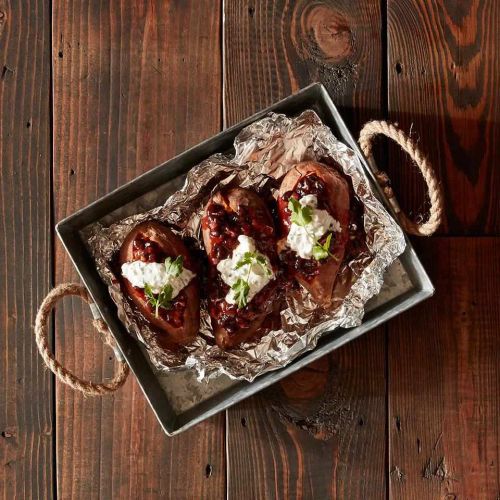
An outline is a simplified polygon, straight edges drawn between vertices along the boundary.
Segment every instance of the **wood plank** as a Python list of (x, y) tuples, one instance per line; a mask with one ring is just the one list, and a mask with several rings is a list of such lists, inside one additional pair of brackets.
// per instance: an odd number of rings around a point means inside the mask
[[(441, 231), (450, 234), (498, 234), (500, 227), (500, 199), (494, 187), (500, 184), (500, 175), (496, 160), (500, 155), (500, 94), (500, 60), (498, 56), (500, 13), (500, 2), (493, 0), (462, 2), (442, 0), (388, 0), (388, 43), (389, 117), (398, 122), (407, 131), (412, 127), (418, 140), (439, 173), (447, 203), (447, 223)], [(395, 147), (390, 149), (391, 157), (389, 172), (403, 206), (414, 213), (420, 213), (427, 206), (424, 202), (426, 191), (416, 168)]]
[[(220, 9), (211, 0), (178, 2), (114, 2), (61, 0), (53, 2), (54, 138), (55, 215), (58, 220), (164, 160), (220, 130), (221, 118)], [(57, 461), (58, 495), (62, 498), (181, 498), (188, 486), (193, 498), (221, 498), (225, 490), (224, 416), (220, 415), (176, 438), (166, 438), (135, 381), (130, 380), (115, 396), (98, 399), (86, 399), (62, 386), (57, 386)], [(112, 353), (103, 347), (89, 324), (89, 315), (79, 304), (67, 302), (57, 316), (56, 339), (58, 356), (78, 373), (96, 380), (112, 376), (113, 367)], [(58, 282), (76, 279), (76, 274), (59, 244), (56, 248), (56, 278)]]
[[(345, 347), (316, 365), (300, 372), (266, 394), (252, 399), (227, 411), (227, 442), (229, 462), (228, 493), (231, 498), (385, 498), (386, 482), (385, 332), (379, 330)], [(318, 2), (261, 0), (249, 3), (238, 0), (225, 0), (225, 49), (224, 124), (229, 125), (314, 81), (323, 81), (356, 134), (361, 123), (381, 113), (383, 97), (381, 73), (382, 69), (381, 11), (379, 1), (365, 0), (359, 2), (339, 1)], [(297, 427), (307, 427), (309, 433)]]
[(382, 51), (380, 2), (373, 0), (362, 0), (354, 3), (349, 0), (331, 0), (324, 2), (258, 0), (250, 3), (240, 0), (225, 0), (225, 25), (224, 29), (225, 47), (225, 125), (232, 124), (313, 82), (319, 81), (325, 85), (355, 135), (366, 120), (380, 117), (384, 95), (382, 87)]
[(500, 338), (497, 331), (500, 321), (498, 298), (500, 293), (499, 238), (436, 238), (418, 243), (418, 250), (436, 288), (436, 296), (390, 323), (389, 352), (391, 497), (404, 499), (465, 498), (497, 498), (500, 491), (500, 466), (498, 452), (500, 448)]
[(50, 136), (50, 1), (7, 2), (0, 0), (0, 233), (2, 241), (0, 248), (0, 316), (1, 320), (0, 359), (0, 496), (5, 499), (18, 498), (51, 498), (53, 494), (52, 411), (53, 389), (51, 377), (37, 353), (32, 327), (37, 308), (50, 286), (51, 279)]
[[(266, 393), (248, 400), (228, 411), (227, 429), (228, 465), (228, 493), (230, 498), (246, 499), (263, 498), (386, 498), (385, 449), (386, 402), (385, 381), (385, 337), (383, 329), (373, 332), (341, 349), (333, 356), (323, 358), (323, 366), (309, 367), (300, 371)], [(325, 393), (319, 395), (315, 381)], [(326, 367), (327, 378), (322, 376)], [(311, 399), (310, 392), (317, 394)]]

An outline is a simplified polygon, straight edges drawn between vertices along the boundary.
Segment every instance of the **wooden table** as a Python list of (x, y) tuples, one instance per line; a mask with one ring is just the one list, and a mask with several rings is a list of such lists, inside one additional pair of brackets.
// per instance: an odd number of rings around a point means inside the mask
[[(3, 498), (225, 498), (237, 499), (298, 498), (498, 499), (500, 494), (499, 178), (500, 118), (500, 2), (496, 0), (192, 0), (188, 1), (0, 0), (1, 268), (1, 310), (0, 489)], [(86, 399), (54, 381), (37, 354), (32, 332), (35, 310), (52, 285), (76, 279), (76, 273), (54, 235), (54, 223), (157, 164), (313, 81), (323, 81), (354, 132), (369, 118), (387, 118), (398, 122), (427, 152), (440, 177), (446, 197), (446, 219), (438, 236), (414, 243), (437, 288), (437, 296), (267, 391), (173, 439), (165, 437), (132, 377), (115, 396)], [(113, 375), (113, 357), (89, 325), (90, 314), (82, 304), (68, 300), (56, 313), (53, 335), (56, 355), (81, 375), (98, 380)], [(402, 206), (413, 214), (426, 213), (425, 188), (415, 166), (393, 145), (381, 140), (377, 160), (389, 173)]]

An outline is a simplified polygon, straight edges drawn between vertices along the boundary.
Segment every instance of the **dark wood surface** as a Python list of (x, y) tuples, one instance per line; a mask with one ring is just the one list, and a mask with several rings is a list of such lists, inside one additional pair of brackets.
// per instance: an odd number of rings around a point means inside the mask
[[(0, 1), (0, 157), (1, 307), (0, 492), (3, 498), (334, 498), (497, 499), (500, 495), (500, 387), (498, 185), (500, 3), (495, 0), (457, 2), (450, 0), (367, 0), (149, 1), (120, 2), (43, 0), (15, 2)], [(85, 399), (53, 381), (37, 355), (31, 328), (37, 306), (52, 284), (77, 278), (53, 231), (53, 223), (176, 153), (313, 81), (323, 81), (355, 134), (366, 119), (388, 117), (410, 130), (437, 168), (447, 199), (446, 221), (440, 236), (414, 243), (436, 287), (436, 297), (265, 391), (177, 437), (166, 439), (132, 377), (113, 397)], [(89, 312), (70, 299), (57, 311), (54, 332), (56, 354), (76, 372), (97, 381), (112, 375), (114, 358), (88, 325)], [(387, 168), (402, 205), (415, 215), (426, 211), (425, 188), (414, 165), (393, 146), (381, 140), (377, 152), (380, 165)]]
[(52, 249), (51, 187), (50, 70), (50, 1), (7, 2), (2, 0), (0, 4), (0, 236), (0, 382), (0, 492), (3, 499), (51, 497), (54, 493), (53, 470), (54, 465), (53, 442), (53, 383), (37, 353), (31, 330), (38, 305), (51, 285)]
[[(386, 452), (385, 347), (383, 330), (378, 330), (352, 343), (349, 347), (310, 366), (264, 393), (228, 410), (227, 442), (229, 469), (228, 495), (232, 498), (385, 498), (387, 485), (385, 457)], [(244, 467), (248, 463), (254, 463), (254, 467)]]
[(436, 297), (401, 316), (388, 324), (389, 395), (390, 491), (393, 498), (461, 498), (496, 499), (500, 490), (500, 464), (498, 458), (500, 442), (500, 338), (499, 333), (500, 315), (498, 289), (500, 273), (500, 240), (496, 238), (436, 238), (418, 242), (417, 249), (436, 287)]

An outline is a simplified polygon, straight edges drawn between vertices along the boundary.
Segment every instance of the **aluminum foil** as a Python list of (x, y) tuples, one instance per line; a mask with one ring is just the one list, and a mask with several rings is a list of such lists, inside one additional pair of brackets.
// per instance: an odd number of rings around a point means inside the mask
[[(314, 348), (323, 333), (339, 327), (353, 327), (361, 324), (366, 302), (380, 291), (385, 270), (405, 249), (405, 240), (402, 231), (374, 195), (369, 182), (356, 154), (344, 144), (336, 139), (329, 128), (323, 124), (314, 111), (309, 110), (294, 118), (272, 113), (242, 130), (234, 141), (235, 155), (216, 154), (190, 170), (183, 187), (168, 198), (162, 206), (117, 221), (106, 227), (99, 223), (91, 226), (85, 231), (88, 246), (95, 259), (97, 268), (118, 308), (118, 315), (129, 331), (144, 343), (154, 365), (161, 370), (195, 369), (199, 380), (207, 380), (224, 372), (232, 378), (251, 381), (257, 376), (284, 366), (303, 353)], [(176, 352), (165, 351), (159, 346), (155, 334), (137, 314), (121, 290), (117, 274), (116, 255), (127, 234), (137, 223), (152, 219), (163, 221), (202, 252), (200, 222), (204, 206), (213, 192), (223, 185), (233, 184), (250, 187), (266, 196), (275, 196), (282, 176), (295, 164), (303, 160), (336, 161), (350, 180), (357, 217), (351, 224), (350, 229), (352, 244), (347, 252), (336, 281), (332, 306), (328, 310), (317, 307), (307, 292), (301, 288), (288, 292), (280, 316), (281, 324), (258, 341), (245, 344), (231, 351), (223, 351), (215, 344), (208, 312), (206, 299), (202, 298), (200, 336), (191, 344)]]

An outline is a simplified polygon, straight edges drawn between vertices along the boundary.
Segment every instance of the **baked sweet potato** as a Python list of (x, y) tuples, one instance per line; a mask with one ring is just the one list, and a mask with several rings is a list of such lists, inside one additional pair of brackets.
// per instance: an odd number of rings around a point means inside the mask
[[(171, 348), (188, 343), (194, 339), (199, 331), (200, 317), (199, 281), (196, 275), (170, 302), (167, 308), (161, 307), (155, 308), (148, 297), (147, 292), (144, 288), (133, 286), (129, 280), (122, 276), (121, 280), (124, 291), (143, 316), (159, 333), (159, 343), (166, 348)], [(195, 274), (199, 271), (194, 260), (180, 237), (176, 235), (166, 226), (156, 221), (149, 221), (137, 225), (127, 236), (120, 249), (119, 258), (120, 270), (124, 264), (137, 261), (163, 263), (168, 256), (173, 260), (182, 255), (182, 266)]]
[[(317, 162), (307, 161), (295, 165), (285, 176), (279, 189), (278, 204), (278, 211), (281, 225), (280, 238), (278, 242), (278, 251), (288, 270), (288, 274), (309, 291), (313, 299), (320, 305), (326, 307), (331, 303), (333, 290), (337, 274), (345, 253), (346, 244), (348, 240), (348, 230), (350, 219), (350, 196), (349, 185), (342, 175), (333, 168)], [(291, 212), (289, 208), (289, 201), (291, 197), (298, 199), (309, 194), (317, 196), (318, 202), (318, 209), (326, 210), (340, 225), (340, 231), (332, 231), (328, 254), (325, 258), (317, 260), (313, 257), (307, 259), (301, 257), (287, 246), (287, 238), (291, 224)], [(326, 235), (317, 243), (325, 244)]]
[[(217, 192), (207, 203), (202, 221), (202, 230), (203, 240), (210, 264), (209, 273), (209, 310), (217, 344), (224, 349), (233, 348), (246, 341), (258, 338), (265, 332), (264, 323), (277, 304), (274, 295), (277, 284), (278, 256), (277, 258), (275, 231), (271, 215), (263, 200), (254, 191), (236, 187)], [(239, 245), (238, 236), (247, 236), (253, 239), (257, 251), (268, 258), (274, 277), (243, 306), (227, 303), (226, 296), (231, 288), (223, 280), (216, 266), (223, 260), (231, 257), (234, 249)]]

